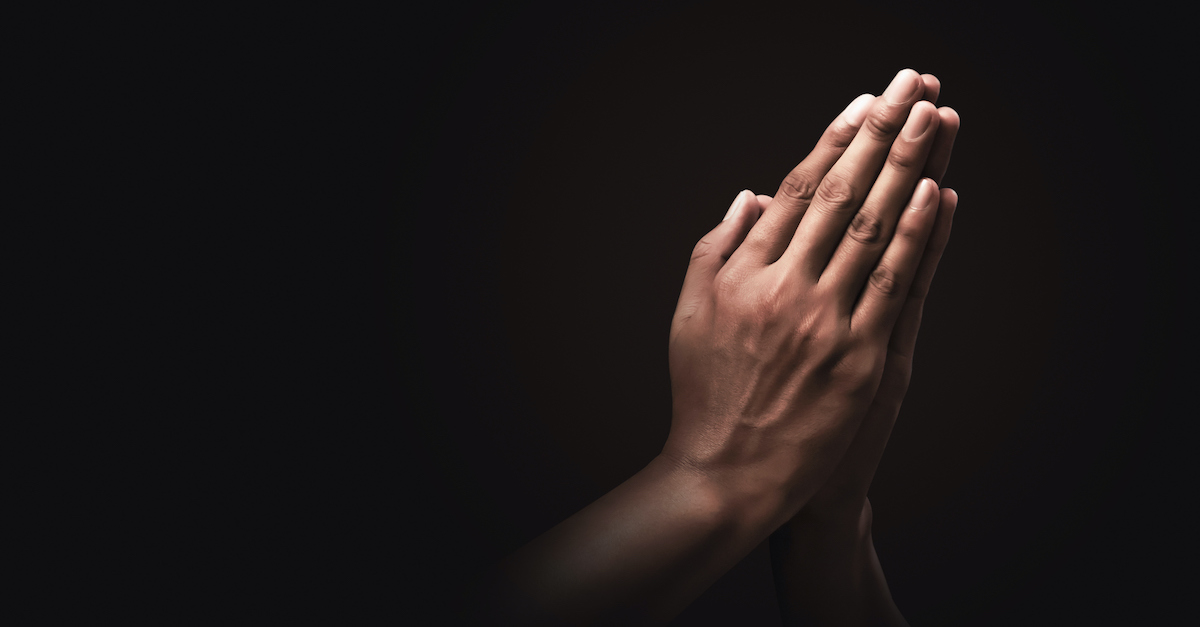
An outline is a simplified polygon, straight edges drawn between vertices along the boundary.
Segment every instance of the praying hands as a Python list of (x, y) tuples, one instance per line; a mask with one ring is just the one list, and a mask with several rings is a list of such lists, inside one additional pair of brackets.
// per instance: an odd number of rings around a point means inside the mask
[(952, 108), (934, 106), (941, 87), (935, 76), (902, 70), (880, 96), (860, 95), (833, 121), (810, 154), (786, 176), (774, 196), (739, 193), (725, 217), (694, 248), (668, 338), (673, 407), (671, 429), (661, 453), (634, 476), (514, 554), (502, 564), (489, 591), (488, 618), (520, 624), (638, 624), (667, 622), (767, 537), (784, 624), (906, 624), (891, 598), (872, 543), (868, 489), (907, 390), (924, 301), (948, 237), (958, 195), (940, 187), (960, 121)]

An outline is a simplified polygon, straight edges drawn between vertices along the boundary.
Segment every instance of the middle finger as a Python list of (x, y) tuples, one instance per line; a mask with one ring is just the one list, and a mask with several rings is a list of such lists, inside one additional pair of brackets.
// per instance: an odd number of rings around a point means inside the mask
[(923, 93), (922, 77), (910, 68), (899, 72), (885, 91), (873, 104), (873, 108), (850, 145), (821, 181), (806, 212), (780, 261), (788, 260), (788, 266), (799, 269), (803, 276), (814, 282), (820, 277), (849, 223), (858, 211), (885, 159), (896, 136), (909, 116), (910, 110)]
[(905, 126), (891, 147), (884, 165), (861, 208), (851, 221), (819, 281), (837, 293), (845, 311), (850, 311), (866, 280), (891, 240), (899, 218), (919, 179), (939, 128), (939, 117), (936, 108), (928, 102), (920, 102), (913, 106)]

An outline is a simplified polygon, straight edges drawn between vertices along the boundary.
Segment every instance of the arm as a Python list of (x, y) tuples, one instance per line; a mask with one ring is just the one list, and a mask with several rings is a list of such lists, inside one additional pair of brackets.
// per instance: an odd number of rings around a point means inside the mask
[[(494, 593), (496, 611), (504, 618), (521, 622), (662, 622), (670, 618), (804, 505), (830, 476), (855, 434), (880, 381), (888, 339), (913, 276), (936, 212), (936, 186), (929, 180), (916, 187), (884, 167), (898, 133), (905, 148), (925, 156), (939, 123), (931, 105), (918, 103), (924, 87), (917, 73), (905, 69), (880, 98), (860, 97), (831, 125), (811, 154), (790, 173), (760, 219), (749, 192), (741, 193), (728, 218), (700, 241), (692, 256), (671, 329), (669, 353), (674, 404), (671, 431), (662, 453), (637, 475), (519, 551), (503, 565)], [(880, 215), (879, 229), (855, 219), (860, 208)]]
[(866, 502), (857, 515), (849, 515), (846, 510), (806, 507), (771, 536), (770, 548), (777, 593), (784, 625), (908, 625), (893, 601), (871, 538), (871, 508)]
[(730, 485), (660, 455), (639, 473), (525, 547), (504, 565), (504, 576), (492, 599), (498, 614), (517, 624), (609, 623), (618, 624), (664, 623), (672, 618), (722, 574), (764, 540), (778, 524), (782, 495), (763, 490)]
[[(800, 512), (771, 536), (771, 552), (776, 588), (785, 625), (907, 625), (892, 599), (871, 538), (872, 509), (866, 495), (908, 387), (913, 353), (925, 298), (935, 271), (949, 237), (952, 217), (957, 205), (957, 193), (942, 189), (936, 223), (926, 246), (917, 273), (891, 337), (880, 385), (852, 444), (827, 483)], [(960, 123), (956, 112), (946, 107), (938, 108), (940, 120), (937, 137), (922, 174), (940, 183), (949, 163), (951, 150)], [(935, 78), (925, 74), (925, 98), (935, 102), (940, 86)], [(761, 196), (759, 203), (770, 202), (770, 197)]]

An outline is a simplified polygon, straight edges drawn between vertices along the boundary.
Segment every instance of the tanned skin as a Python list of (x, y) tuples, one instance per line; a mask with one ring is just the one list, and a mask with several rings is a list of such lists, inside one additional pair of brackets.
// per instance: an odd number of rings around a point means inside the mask
[(774, 196), (739, 193), (725, 219), (695, 245), (668, 339), (673, 403), (672, 426), (662, 452), (634, 476), (515, 553), (500, 566), (488, 594), (488, 620), (513, 624), (661, 624), (670, 620), (755, 547), (769, 537), (780, 606), (786, 624), (905, 625), (893, 602), (871, 541), (871, 510), (866, 494), (906, 391), (924, 299), (948, 237), (957, 194), (939, 187), (960, 122), (954, 110), (934, 106), (940, 87), (936, 78), (907, 69), (900, 72), (880, 97), (863, 94), (832, 122), (810, 154), (784, 180)]

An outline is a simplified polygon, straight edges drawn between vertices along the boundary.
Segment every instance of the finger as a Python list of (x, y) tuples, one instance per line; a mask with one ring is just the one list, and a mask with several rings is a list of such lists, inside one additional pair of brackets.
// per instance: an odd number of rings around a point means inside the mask
[(957, 194), (947, 188), (940, 191), (940, 200), (934, 225), (908, 296), (892, 331), (884, 373), (875, 397), (856, 434), (824, 491), (838, 495), (853, 494), (865, 497), (888, 441), (910, 380), (912, 356), (921, 319), (926, 292), (949, 237), (952, 217), (957, 204)]
[(752, 191), (745, 190), (737, 194), (723, 221), (698, 241), (692, 253), (676, 311), (676, 318), (686, 318), (691, 316), (709, 295), (716, 275), (761, 215), (761, 207)]
[(911, 360), (915, 347), (923, 310), (923, 306), (939, 262), (950, 237), (953, 216), (958, 204), (958, 194), (953, 190), (948, 188), (940, 191), (940, 199), (935, 223), (909, 291), (903, 308), (893, 330), (888, 346), (889, 360), (893, 355)]
[(739, 250), (737, 262), (750, 261), (763, 265), (775, 262), (786, 248), (810, 202), (813, 192), (821, 180), (850, 144), (863, 122), (875, 98), (870, 94), (863, 94), (854, 100), (827, 128), (811, 153), (785, 177), (778, 191), (765, 207), (762, 218), (754, 227)]
[(890, 149), (883, 168), (859, 210), (850, 223), (819, 281), (828, 286), (838, 295), (843, 311), (850, 312), (861, 293), (864, 284), (891, 240), (903, 210), (911, 198), (937, 131), (938, 118), (935, 106), (924, 100), (913, 105), (904, 127)]
[(921, 179), (908, 206), (900, 217), (895, 234), (871, 274), (851, 315), (851, 329), (860, 329), (865, 333), (885, 333), (890, 337), (893, 325), (905, 301), (936, 218), (939, 196), (936, 184), (931, 179)]
[[(722, 265), (742, 243), (750, 230), (762, 215), (762, 206), (757, 197), (751, 190), (743, 190), (734, 199), (721, 223), (700, 240), (693, 252), (693, 260), (699, 256), (707, 259), (704, 263), (718, 263)], [(715, 276), (715, 271), (711, 273)]]
[(923, 99), (935, 104), (940, 93), (940, 81), (933, 74), (921, 74), (921, 78), (923, 85)]
[(895, 138), (907, 120), (911, 108), (921, 96), (923, 85), (918, 74), (909, 68), (898, 73), (882, 96), (875, 99), (870, 112), (848, 147), (816, 187), (809, 207), (784, 255), (807, 278), (814, 281), (819, 278), (852, 218), (857, 213), (885, 159)]
[(956, 111), (948, 107), (939, 107), (938, 111), (939, 121), (938, 133), (928, 157), (923, 175), (931, 178), (940, 185), (949, 163), (955, 138), (960, 126), (960, 119)]

